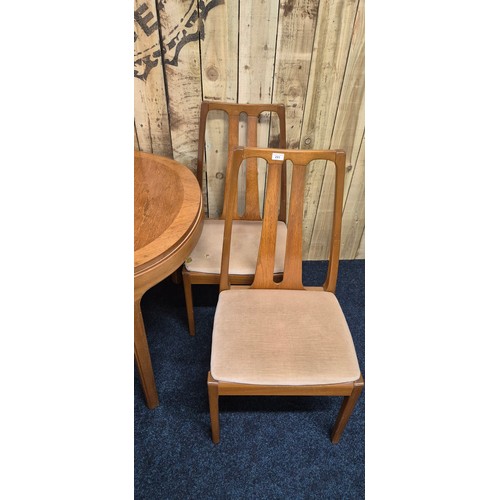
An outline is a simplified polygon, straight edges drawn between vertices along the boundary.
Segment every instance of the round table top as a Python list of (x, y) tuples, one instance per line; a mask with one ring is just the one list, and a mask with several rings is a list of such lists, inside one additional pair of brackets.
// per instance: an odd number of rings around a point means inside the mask
[(187, 167), (172, 159), (142, 152), (134, 151), (134, 158), (135, 181), (134, 188), (134, 271), (135, 275), (142, 273), (168, 259), (170, 255), (175, 254), (179, 248), (193, 232), (194, 227), (203, 220), (203, 211), (201, 193), (196, 177)]

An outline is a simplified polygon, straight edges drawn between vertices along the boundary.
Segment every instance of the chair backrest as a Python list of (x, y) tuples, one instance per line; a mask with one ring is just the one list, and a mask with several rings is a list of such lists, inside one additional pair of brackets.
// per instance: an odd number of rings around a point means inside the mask
[[(337, 278), (340, 247), (343, 192), (345, 169), (345, 152), (341, 150), (297, 150), (250, 148), (233, 149), (228, 167), (226, 182), (228, 193), (225, 199), (226, 213), (232, 214), (236, 203), (238, 171), (243, 160), (251, 158), (262, 158), (267, 162), (268, 168), (263, 223), (255, 277), (250, 288), (269, 289), (304, 289), (302, 281), (302, 226), (306, 167), (313, 160), (328, 160), (335, 164), (335, 197), (332, 202), (334, 207), (332, 233), (327, 276), (323, 286), (323, 290), (334, 292)], [(280, 192), (282, 188), (280, 180), (282, 170), (286, 169), (286, 160), (293, 164), (291, 182), (285, 258), (283, 280), (278, 283), (273, 280)], [(230, 288), (228, 273), (231, 242), (232, 218), (228, 216), (225, 223), (221, 269), (220, 291)], [(326, 166), (333, 166), (330, 162)]]
[[(222, 111), (228, 114), (228, 135), (227, 139), (228, 151), (228, 160), (233, 149), (239, 146), (257, 146), (257, 127), (260, 115), (267, 112), (276, 113), (279, 121), (279, 148), (286, 148), (285, 106), (281, 104), (244, 104), (221, 102), (202, 101), (201, 105), (200, 116), (197, 170), (197, 179), (202, 189), (207, 116), (210, 111)], [(242, 215), (238, 215), (238, 206), (234, 211), (233, 218), (248, 220), (261, 220), (259, 196), (257, 158), (247, 161), (246, 168), (245, 209)], [(243, 113), (247, 115), (247, 131), (246, 144), (239, 144), (239, 131), (240, 116)], [(283, 195), (280, 204), (280, 220), (285, 220), (286, 214), (286, 190), (283, 188)], [(286, 187), (286, 168), (282, 175), (282, 185)], [(227, 193), (227, 181), (224, 187), (224, 198)], [(224, 209), (220, 217), (224, 219), (226, 215)]]

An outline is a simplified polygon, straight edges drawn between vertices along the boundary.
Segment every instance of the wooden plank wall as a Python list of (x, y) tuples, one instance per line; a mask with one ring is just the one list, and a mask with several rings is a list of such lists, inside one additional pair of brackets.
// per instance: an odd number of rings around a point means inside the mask
[[(341, 259), (364, 259), (365, 224), (364, 205), (365, 132), (364, 125), (364, 0), (180, 0), (134, 0), (135, 53), (134, 58), (135, 106), (134, 145), (136, 149), (172, 157), (195, 171), (197, 154), (199, 107), (202, 99), (246, 103), (273, 102), (286, 104), (288, 147), (308, 149), (342, 148), (347, 152), (347, 158), (341, 250)], [(306, 260), (326, 259), (330, 236), (334, 176), (324, 163), (317, 162), (309, 167), (305, 193), (303, 253)], [(206, 152), (208, 165), (203, 189), (209, 217), (218, 217), (222, 207), (224, 172), (227, 151), (223, 147), (227, 130), (227, 120), (223, 114), (211, 113)], [(259, 124), (259, 137), (275, 139), (277, 125), (266, 117)]]

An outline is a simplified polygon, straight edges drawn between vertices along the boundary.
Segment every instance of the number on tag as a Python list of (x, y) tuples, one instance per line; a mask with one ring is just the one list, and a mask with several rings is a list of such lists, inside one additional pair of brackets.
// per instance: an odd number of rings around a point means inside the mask
[(278, 153), (274, 152), (276, 153), (272, 153), (272, 160), (284, 160), (284, 153)]

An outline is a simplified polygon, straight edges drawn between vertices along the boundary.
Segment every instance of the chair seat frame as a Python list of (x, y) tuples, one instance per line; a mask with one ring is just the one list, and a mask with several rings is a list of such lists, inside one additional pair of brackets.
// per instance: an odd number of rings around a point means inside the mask
[(334, 444), (338, 443), (358, 399), (364, 387), (364, 380), (361, 374), (358, 380), (352, 382), (337, 384), (307, 385), (299, 386), (265, 385), (245, 384), (215, 380), (209, 371), (207, 380), (212, 434), (212, 441), (216, 444), (220, 443), (219, 396), (338, 396), (344, 396), (343, 402), (331, 431), (330, 439)]

